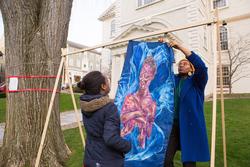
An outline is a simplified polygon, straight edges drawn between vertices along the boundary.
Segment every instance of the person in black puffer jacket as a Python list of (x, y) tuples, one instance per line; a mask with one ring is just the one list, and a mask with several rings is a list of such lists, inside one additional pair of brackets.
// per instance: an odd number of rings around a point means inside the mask
[(109, 99), (108, 95), (110, 88), (108, 80), (101, 72), (97, 71), (92, 71), (83, 77), (82, 81), (78, 83), (78, 87), (86, 92), (80, 97), (80, 102), (83, 119), (84, 124), (87, 135), (85, 152), (84, 157), (84, 167), (124, 167), (124, 155), (130, 151), (131, 147), (130, 142), (124, 139), (120, 136), (120, 119), (118, 114), (117, 109), (113, 102)]

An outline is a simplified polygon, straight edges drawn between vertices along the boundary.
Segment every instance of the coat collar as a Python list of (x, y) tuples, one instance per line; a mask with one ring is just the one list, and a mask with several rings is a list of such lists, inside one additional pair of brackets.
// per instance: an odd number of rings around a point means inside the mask
[(101, 108), (112, 101), (108, 96), (97, 96), (83, 95), (82, 97), (81, 95), (80, 105), (83, 112), (93, 112)]

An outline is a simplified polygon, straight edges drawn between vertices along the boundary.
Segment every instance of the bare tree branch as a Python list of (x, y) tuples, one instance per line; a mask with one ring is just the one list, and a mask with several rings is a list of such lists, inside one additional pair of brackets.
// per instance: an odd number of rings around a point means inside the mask
[(249, 77), (250, 75), (250, 74), (242, 74), (245, 72), (244, 69), (250, 62), (250, 34), (246, 34), (248, 35), (242, 36), (239, 35), (237, 40), (231, 40), (231, 42), (229, 45), (228, 51), (229, 69), (229, 91), (231, 94), (232, 85), (236, 82), (243, 78)]
[(238, 81), (243, 78), (250, 78), (250, 73), (247, 74), (242, 76), (234, 79), (232, 82), (232, 85)]
[(236, 71), (243, 65), (248, 64), (244, 61), (242, 61), (236, 65), (231, 72), (232, 77)]

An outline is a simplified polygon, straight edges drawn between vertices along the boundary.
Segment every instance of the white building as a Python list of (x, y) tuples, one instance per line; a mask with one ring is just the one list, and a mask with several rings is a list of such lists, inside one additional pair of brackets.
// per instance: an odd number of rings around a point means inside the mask
[[(220, 18), (227, 18), (232, 16), (236, 16), (248, 13), (250, 10), (250, 4), (248, 0), (243, 0), (239, 1), (235, 0), (159, 0), (128, 0), (124, 1), (120, 0), (116, 0), (99, 18), (103, 23), (103, 41), (106, 42), (129, 37), (155, 31), (164, 28), (170, 28), (178, 26), (182, 26), (194, 22), (198, 22), (210, 18), (214, 5), (219, 7)], [(206, 95), (212, 94), (213, 72), (213, 58), (215, 45), (212, 36), (213, 26), (203, 26), (167, 34), (167, 39), (174, 39), (182, 43), (199, 54), (208, 66), (209, 78), (208, 84), (206, 88)], [(112, 59), (111, 97), (114, 97), (117, 87), (123, 65), (126, 52), (127, 42), (110, 47)], [(221, 34), (223, 42), (221, 47), (225, 50), (226, 49), (224, 45), (229, 45), (230, 38), (239, 33), (243, 35), (249, 33), (250, 20), (246, 19), (238, 22), (228, 24), (226, 27), (229, 30), (225, 31), (225, 26)], [(244, 78), (233, 85), (233, 93), (241, 93), (250, 92), (250, 88), (245, 85), (250, 82), (250, 78)], [(228, 65), (226, 51), (223, 51), (224, 78), (223, 78), (226, 92), (228, 90), (228, 76), (226, 72)], [(153, 41), (157, 41), (160, 36), (154, 36), (141, 40)], [(176, 63), (182, 56), (180, 53), (176, 51)]]
[(2, 83), (5, 79), (5, 74), (4, 76), (5, 70), (5, 57), (4, 53), (5, 53), (4, 37), (2, 37), (4, 36), (0, 37), (0, 83)]
[[(100, 71), (101, 69), (101, 53), (98, 52), (93, 50), (94, 51), (89, 51), (82, 53), (78, 53), (73, 55), (67, 56), (66, 61), (65, 63), (67, 67), (64, 72), (63, 86), (66, 83), (68, 83), (68, 79), (66, 73), (66, 72), (69, 73), (70, 77), (72, 78), (72, 82), (73, 84), (80, 81), (81, 77), (88, 73), (90, 71), (96, 70)], [(4, 37), (0, 38), (0, 50), (2, 54), (3, 52), (3, 56), (0, 56), (0, 84), (4, 79), (5, 60), (4, 57)], [(83, 45), (69, 41), (67, 43), (67, 53), (73, 52), (88, 47)]]
[[(65, 73), (68, 72), (70, 76), (72, 79), (72, 83), (75, 83), (80, 81), (80, 79), (90, 71), (96, 70), (100, 71), (101, 69), (101, 53), (98, 52), (93, 50), (94, 51), (88, 51), (83, 53), (79, 53), (67, 56), (66, 61), (66, 65), (67, 67)], [(67, 43), (67, 53), (69, 53), (82, 49), (86, 48), (88, 47), (80, 44), (69, 41)], [(68, 81), (67, 77), (66, 75), (64, 83), (67, 83)]]
[[(250, 25), (250, 18), (233, 22), (229, 23), (219, 29), (221, 29), (221, 47), (222, 51), (223, 71), (224, 76), (223, 77), (224, 91), (228, 92), (229, 73), (230, 69), (229, 52), (232, 57), (231, 60), (234, 61), (232, 68), (232, 72), (241, 62), (240, 61), (246, 62), (245, 64), (239, 66), (232, 78), (232, 81), (238, 80), (237, 82), (233, 83), (232, 88), (232, 93), (250, 93), (250, 88), (249, 86), (250, 80)], [(250, 14), (250, 0), (215, 0), (213, 4), (219, 7), (219, 17), (222, 19)], [(240, 53), (239, 58), (235, 59), (233, 57), (237, 57), (237, 53)]]

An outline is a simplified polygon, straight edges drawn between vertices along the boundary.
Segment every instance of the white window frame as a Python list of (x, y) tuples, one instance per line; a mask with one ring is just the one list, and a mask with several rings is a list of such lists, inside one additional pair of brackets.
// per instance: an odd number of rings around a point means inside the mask
[(110, 24), (110, 37), (114, 37), (116, 32), (116, 21), (117, 20), (113, 19)]
[(76, 66), (77, 68), (81, 68), (81, 59), (78, 57), (76, 60)]
[(137, 9), (138, 9), (151, 5), (161, 1), (164, 1), (162, 0), (153, 0), (150, 2), (144, 2), (146, 1), (150, 1), (148, 0), (137, 0), (136, 6), (137, 4)]
[[(227, 51), (229, 46), (229, 31), (227, 26), (221, 26), (219, 27), (220, 29), (219, 28), (220, 34), (220, 43), (221, 51)], [(226, 39), (227, 44), (227, 48), (225, 49), (222, 48), (222, 43), (225, 42), (225, 41), (221, 39), (221, 28), (224, 27), (226, 29), (226, 33), (227, 41)]]
[(74, 60), (73, 56), (71, 57), (69, 57), (68, 60), (68, 65), (70, 66), (74, 66)]
[[(225, 6), (217, 7), (219, 9), (227, 8), (229, 5), (228, 0), (222, 0), (225, 1)], [(217, 9), (214, 7), (214, 1), (216, 0), (212, 0), (211, 6), (213, 10)]]
[[(223, 84), (223, 88), (228, 88), (230, 84), (229, 82), (230, 76), (229, 65), (222, 65), (222, 75)], [(217, 69), (217, 88), (220, 88), (220, 75), (219, 66)], [(228, 74), (225, 74), (225, 71), (223, 71), (224, 68), (227, 68), (228, 70)], [(228, 84), (225, 84), (225, 80), (227, 77), (228, 81)]]

